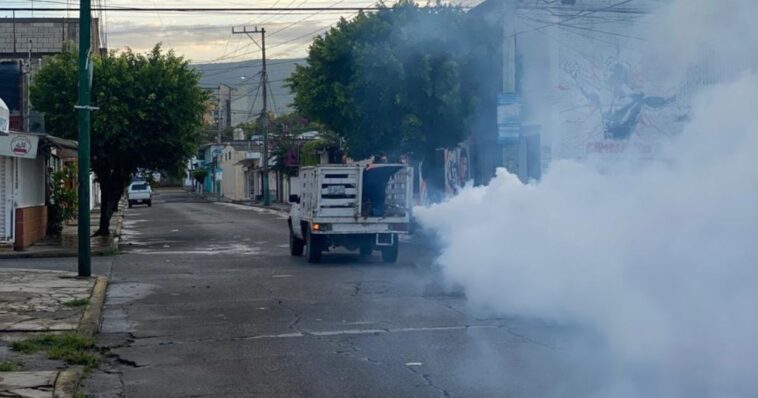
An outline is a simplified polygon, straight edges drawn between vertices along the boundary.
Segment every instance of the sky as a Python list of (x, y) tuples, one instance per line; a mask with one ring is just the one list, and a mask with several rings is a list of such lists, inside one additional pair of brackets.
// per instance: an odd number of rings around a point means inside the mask
[[(260, 57), (260, 51), (255, 43), (245, 35), (235, 35), (231, 33), (232, 27), (264, 27), (267, 32), (267, 56), (271, 59), (304, 57), (313, 37), (324, 32), (342, 17), (350, 17), (356, 13), (329, 11), (320, 12), (278, 13), (267, 12), (247, 13), (240, 12), (194, 13), (164, 12), (119, 12), (111, 11), (102, 16), (104, 31), (103, 39), (109, 49), (121, 49), (129, 47), (137, 51), (146, 51), (158, 42), (197, 63), (211, 63), (239, 61)], [(125, 7), (280, 7), (288, 8), (309, 7), (371, 7), (377, 0), (256, 0), (252, 1), (232, 0), (92, 0), (93, 7), (100, 6), (112, 8)], [(78, 6), (78, 0), (2, 0), (2, 7), (47, 7), (74, 8)], [(77, 12), (45, 12), (35, 11), (33, 17), (77, 17)], [(455, 0), (455, 4), (471, 5), (481, 0)], [(16, 17), (31, 17), (31, 12), (17, 12)], [(11, 13), (0, 11), (0, 17), (9, 17)], [(387, 0), (385, 4), (392, 4), (398, 0)]]

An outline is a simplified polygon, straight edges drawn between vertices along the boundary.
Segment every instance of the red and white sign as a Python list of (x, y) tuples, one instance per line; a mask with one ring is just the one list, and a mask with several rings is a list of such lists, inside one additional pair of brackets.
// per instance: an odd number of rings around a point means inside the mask
[(14, 133), (12, 132), (7, 135), (0, 137), (0, 156), (6, 156), (23, 158), (34, 159), (36, 158), (39, 139), (39, 136), (31, 134)]

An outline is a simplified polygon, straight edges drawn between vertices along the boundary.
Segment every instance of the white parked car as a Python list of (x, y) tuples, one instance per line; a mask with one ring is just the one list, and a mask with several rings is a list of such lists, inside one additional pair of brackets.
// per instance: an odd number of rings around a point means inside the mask
[(152, 204), (152, 190), (148, 182), (133, 182), (129, 187), (127, 192), (128, 202), (129, 209), (135, 204), (143, 203), (148, 205), (150, 208)]

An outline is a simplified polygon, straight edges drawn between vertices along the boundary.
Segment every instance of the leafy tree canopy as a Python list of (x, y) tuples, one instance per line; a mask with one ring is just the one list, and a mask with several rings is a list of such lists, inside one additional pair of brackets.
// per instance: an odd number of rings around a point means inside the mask
[(391, 153), (414, 153), (419, 159), (432, 153), (438, 148), (454, 146), (466, 138), (467, 119), (472, 113), (476, 102), (477, 74), (489, 49), (484, 28), (470, 22), (465, 12), (458, 8), (438, 4), (432, 7), (418, 7), (412, 0), (404, 0), (391, 7), (383, 7), (375, 13), (361, 13), (351, 20), (342, 20), (322, 37), (317, 37), (309, 49), (307, 64), (298, 66), (287, 84), (295, 94), (294, 106), (303, 115), (344, 137), (349, 156), (360, 159), (380, 151)]
[[(199, 76), (182, 57), (175, 55), (173, 51), (163, 52), (159, 43), (147, 54), (138, 54), (129, 50), (117, 54), (113, 53), (93, 57), (94, 73), (92, 94), (93, 106), (100, 107), (92, 115), (91, 143), (92, 167), (101, 185), (102, 204), (99, 234), (107, 234), (110, 218), (133, 174), (139, 169), (175, 171), (182, 168), (185, 160), (194, 154), (201, 136), (200, 129), (206, 94), (199, 86)], [(31, 91), (31, 99), (36, 109), (44, 113), (48, 130), (56, 136), (77, 139), (77, 120), (74, 108), (77, 98), (77, 58), (75, 52), (65, 52), (46, 60), (35, 78)]]

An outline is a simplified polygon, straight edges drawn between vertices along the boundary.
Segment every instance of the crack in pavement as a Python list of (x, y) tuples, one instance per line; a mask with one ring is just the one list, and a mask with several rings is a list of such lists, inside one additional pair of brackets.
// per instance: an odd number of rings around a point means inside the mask
[(370, 357), (366, 355), (359, 355), (361, 352), (360, 348), (348, 337), (343, 337), (337, 341), (319, 336), (312, 336), (320, 341), (325, 341), (329, 343), (334, 344), (338, 347), (346, 347), (346, 349), (339, 349), (335, 351), (335, 354), (346, 356), (371, 363), (376, 365), (387, 366), (388, 364), (376, 359)]
[(526, 342), (554, 351), (558, 349), (557, 347), (550, 344), (541, 342), (519, 333), (515, 332), (504, 325), (502, 329), (513, 336), (518, 338)]
[(115, 360), (117, 363), (125, 365), (134, 368), (139, 368), (147, 366), (145, 365), (139, 365), (137, 362), (123, 358), (120, 357), (120, 355), (116, 355), (118, 356), (115, 356)]
[(284, 300), (276, 298), (277, 305), (278, 305), (293, 313), (295, 319), (287, 325), (287, 330), (293, 330), (302, 319), (302, 311), (299, 311), (285, 304)]
[(439, 391), (442, 395), (442, 396), (447, 398), (452, 396), (448, 391), (434, 383), (431, 378), (431, 375), (421, 372), (416, 371), (413, 367), (409, 366), (404, 366), (414, 374), (420, 376), (424, 381), (426, 385), (434, 389)]
[(353, 294), (352, 292), (351, 296), (353, 297), (357, 296), (360, 292), (363, 282), (361, 281), (360, 281), (356, 283), (355, 282)]

